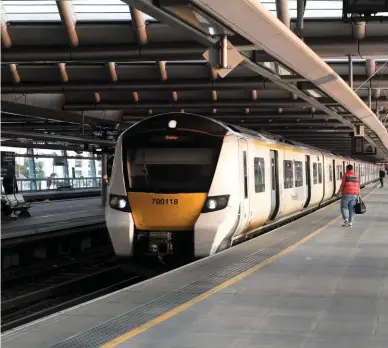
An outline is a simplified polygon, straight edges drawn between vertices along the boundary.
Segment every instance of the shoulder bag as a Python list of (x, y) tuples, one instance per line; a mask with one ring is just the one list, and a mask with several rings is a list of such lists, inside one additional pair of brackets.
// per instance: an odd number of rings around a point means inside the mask
[(362, 200), (360, 196), (359, 197), (358, 195), (357, 200), (355, 207), (355, 213), (358, 214), (364, 214), (366, 211), (366, 206), (364, 202)]

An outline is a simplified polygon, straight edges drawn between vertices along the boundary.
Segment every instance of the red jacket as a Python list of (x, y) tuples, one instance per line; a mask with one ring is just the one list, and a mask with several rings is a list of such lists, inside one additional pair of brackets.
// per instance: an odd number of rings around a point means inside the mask
[(342, 194), (357, 195), (359, 194), (359, 187), (360, 183), (359, 178), (355, 172), (351, 171), (347, 171), (342, 178), (342, 182), (343, 186), (342, 190)]

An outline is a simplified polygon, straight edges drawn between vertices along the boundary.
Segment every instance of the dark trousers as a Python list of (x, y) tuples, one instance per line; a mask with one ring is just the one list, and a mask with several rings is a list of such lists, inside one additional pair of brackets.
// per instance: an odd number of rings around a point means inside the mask
[(383, 187), (383, 182), (384, 178), (380, 177), (379, 179), (381, 184), (381, 187)]

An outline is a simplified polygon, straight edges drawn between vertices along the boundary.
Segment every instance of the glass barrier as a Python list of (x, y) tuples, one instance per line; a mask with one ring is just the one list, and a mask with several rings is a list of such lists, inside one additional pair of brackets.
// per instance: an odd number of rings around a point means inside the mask
[[(101, 188), (101, 177), (95, 177), (73, 178), (58, 178), (54, 178), (38, 179), (16, 179), (18, 189), (18, 193), (27, 192), (48, 191), (66, 189), (86, 189)], [(2, 185), (1, 191), (4, 192), (4, 189)]]

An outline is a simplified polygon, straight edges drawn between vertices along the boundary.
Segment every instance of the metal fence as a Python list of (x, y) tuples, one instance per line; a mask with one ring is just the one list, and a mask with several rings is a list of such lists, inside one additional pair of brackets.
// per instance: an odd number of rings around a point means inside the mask
[[(101, 188), (101, 177), (86, 177), (84, 178), (61, 178), (39, 179), (16, 179), (18, 190), (20, 192), (31, 192), (51, 190), (66, 189), (80, 189), (97, 188)], [(3, 193), (3, 186), (2, 191)]]

